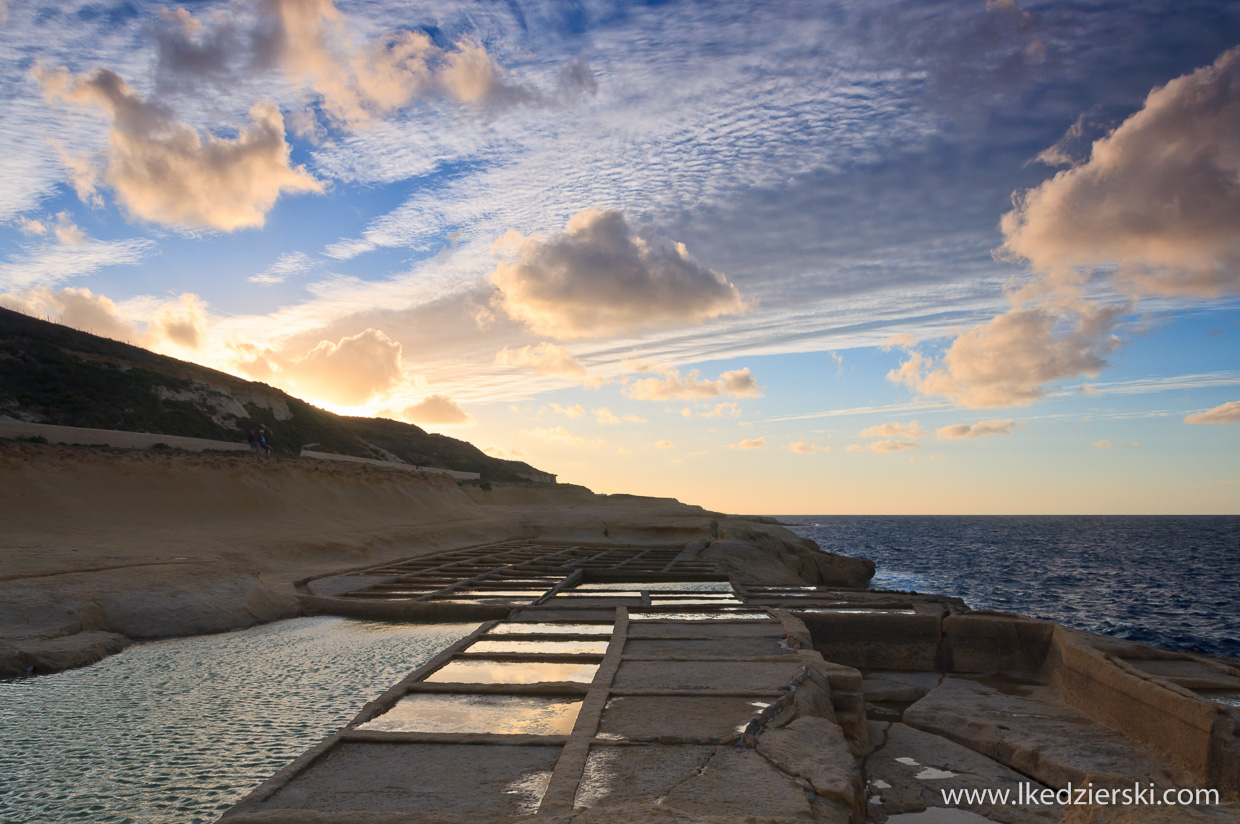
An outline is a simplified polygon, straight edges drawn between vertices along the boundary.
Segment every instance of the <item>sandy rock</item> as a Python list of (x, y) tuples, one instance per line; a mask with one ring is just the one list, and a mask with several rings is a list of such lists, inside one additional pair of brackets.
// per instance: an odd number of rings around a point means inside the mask
[[(933, 807), (947, 807), (942, 790), (1009, 790), (1015, 796), (1018, 784), (1031, 784), (1040, 790), (1045, 787), (995, 761), (945, 738), (916, 730), (903, 724), (871, 724), (871, 740), (876, 743), (864, 761), (870, 801), (868, 808), (872, 820), (881, 822), (891, 815), (916, 812)], [(1057, 804), (1045, 807), (996, 804), (955, 804), (952, 808), (970, 811), (1002, 824), (1058, 824), (1063, 811)]]
[(128, 647), (131, 643), (129, 639), (119, 634), (95, 631), (85, 631), (54, 637), (28, 637), (24, 639), (12, 638), (0, 642), (0, 677), (17, 677), (28, 674), (44, 674), (91, 664)]
[(826, 718), (814, 717), (801, 717), (782, 729), (765, 731), (758, 738), (757, 750), (783, 773), (803, 779), (818, 795), (834, 800), (854, 810), (858, 820), (864, 818), (864, 790), (860, 770), (842, 730), (839, 726)]
[(1145, 749), (1119, 733), (1097, 724), (1061, 701), (1053, 687), (998, 679), (978, 679), (948, 674), (940, 685), (904, 712), (904, 723), (917, 729), (945, 737), (1053, 788), (1084, 785), (1092, 780), (1096, 786), (1131, 786), (1134, 781), (1153, 782), (1160, 786), (1193, 786), (1193, 780), (1165, 757)]

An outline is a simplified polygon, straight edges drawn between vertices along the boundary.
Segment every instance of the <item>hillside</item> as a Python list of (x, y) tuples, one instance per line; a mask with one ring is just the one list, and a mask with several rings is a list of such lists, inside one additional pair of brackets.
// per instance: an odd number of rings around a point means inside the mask
[(0, 308), (0, 414), (22, 421), (236, 441), (244, 441), (249, 430), (264, 427), (276, 453), (296, 456), (302, 445), (315, 443), (315, 451), (390, 460), (393, 455), (407, 463), (480, 473), (483, 481), (518, 481), (541, 471), (525, 463), (492, 458), (468, 442), (427, 432), (414, 425), (391, 420), (338, 416), (263, 383), (248, 381), (232, 375)]

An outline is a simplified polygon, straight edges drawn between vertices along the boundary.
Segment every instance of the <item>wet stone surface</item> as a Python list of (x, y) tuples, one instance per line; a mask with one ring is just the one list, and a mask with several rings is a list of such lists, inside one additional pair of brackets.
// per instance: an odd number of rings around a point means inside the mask
[(669, 661), (626, 661), (620, 665), (613, 683), (614, 690), (639, 689), (687, 690), (693, 689), (760, 690), (777, 691), (798, 675), (801, 669), (798, 661), (774, 663), (721, 662), (711, 661), (691, 662)]
[(642, 746), (609, 745), (591, 747), (576, 801), (578, 806), (595, 807), (630, 799), (639, 799), (664, 808), (705, 816), (734, 817), (738, 820), (783, 821), (813, 820), (813, 809), (804, 791), (790, 778), (782, 774), (755, 752), (731, 747), (658, 745)]
[(438, 683), (483, 684), (525, 684), (559, 682), (590, 683), (599, 667), (597, 663), (527, 662), (477, 660), (453, 660), (427, 677), (424, 681)]
[(555, 697), (460, 694), (411, 694), (398, 701), (391, 709), (359, 727), (360, 730), (386, 732), (471, 733), (550, 735), (567, 735), (571, 732), (581, 706), (581, 700)]
[(720, 742), (734, 739), (751, 719), (758, 715), (769, 702), (746, 697), (684, 696), (624, 696), (611, 698), (606, 705), (599, 728), (601, 734), (642, 741), (668, 740), (672, 739)]
[(536, 810), (561, 750), (558, 746), (515, 746), (476, 744), (344, 743), (311, 765), (263, 805), (268, 809), (308, 809), (326, 812), (351, 811), (403, 811), (427, 809), (455, 813), (480, 813), (533, 814)]

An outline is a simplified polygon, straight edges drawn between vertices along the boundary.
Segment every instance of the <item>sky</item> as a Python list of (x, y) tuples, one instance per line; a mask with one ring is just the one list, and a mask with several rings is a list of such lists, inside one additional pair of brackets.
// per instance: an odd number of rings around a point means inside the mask
[(1213, 0), (696, 2), (288, 0), (157, 3), (0, 0), (0, 305), (270, 384), (334, 412), (407, 420), (603, 492), (666, 496), (728, 512), (790, 514), (1240, 513), (1240, 5)]

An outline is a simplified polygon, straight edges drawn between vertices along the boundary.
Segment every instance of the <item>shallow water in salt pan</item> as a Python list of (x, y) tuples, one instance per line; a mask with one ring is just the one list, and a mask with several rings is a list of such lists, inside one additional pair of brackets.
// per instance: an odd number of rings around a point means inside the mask
[(453, 660), (423, 680), (427, 682), (469, 684), (523, 684), (557, 682), (571, 682), (588, 683), (593, 680), (598, 664), (586, 664), (551, 662), (518, 662), (469, 659), (471, 660)]
[(212, 822), (248, 792), (314, 744), (352, 719), (367, 702), (475, 628), (477, 624), (393, 625), (320, 617), (295, 619), (232, 633), (141, 644), (92, 666), (51, 675), (0, 682), (0, 822), (123, 824), (202, 824)]
[(471, 733), (550, 735), (568, 735), (572, 730), (582, 703), (580, 699), (537, 696), (518, 696), (463, 694), (412, 694), (404, 697), (387, 712), (358, 727), (362, 730), (388, 732)]

